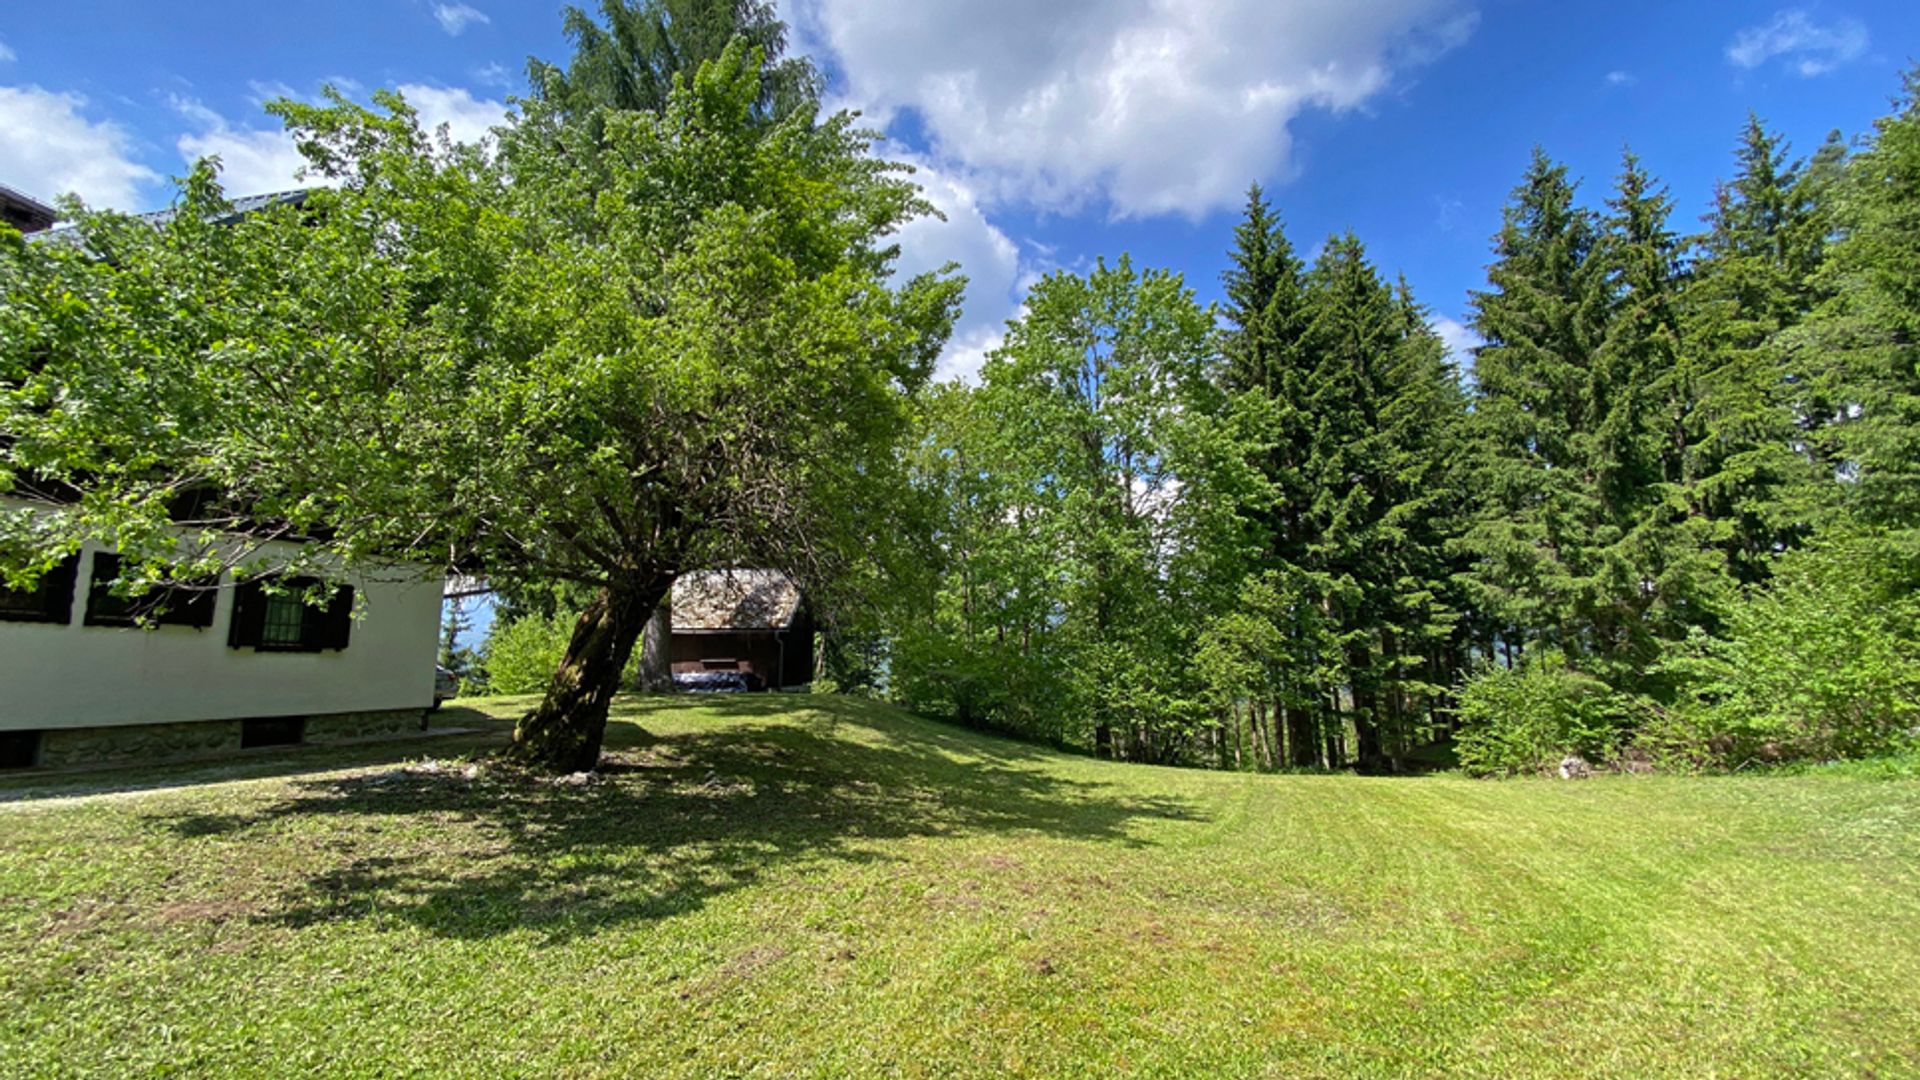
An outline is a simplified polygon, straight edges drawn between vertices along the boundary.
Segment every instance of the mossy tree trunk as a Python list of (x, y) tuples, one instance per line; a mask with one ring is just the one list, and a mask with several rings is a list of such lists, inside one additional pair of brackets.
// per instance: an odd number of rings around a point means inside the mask
[(634, 581), (620, 581), (603, 588), (578, 619), (565, 654), (542, 703), (518, 722), (508, 756), (532, 767), (557, 773), (569, 773), (590, 770), (598, 763), (611, 699), (620, 689), (620, 679), (646, 623), (659, 606), (671, 585), (672, 575), (654, 575)]

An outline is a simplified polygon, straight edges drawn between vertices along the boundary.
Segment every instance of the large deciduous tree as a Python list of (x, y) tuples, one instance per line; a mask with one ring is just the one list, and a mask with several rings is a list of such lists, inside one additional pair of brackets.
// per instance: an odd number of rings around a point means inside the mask
[(849, 115), (766, 117), (761, 55), (738, 40), (648, 113), (527, 101), (490, 151), (437, 144), (400, 99), (380, 94), (377, 112), (336, 98), (328, 106), (277, 104), (314, 169), (333, 182), (300, 207), (215, 225), (225, 210), (210, 167), (189, 178), (172, 224), (156, 229), (109, 215), (82, 215), (78, 244), (0, 243), (0, 278), (9, 298), (0, 327), (0, 488), (67, 483), (83, 494), (65, 507), (11, 513), (0, 527), (9, 563), (24, 566), (93, 538), (135, 554), (151, 574), (205, 570), (213, 547), (196, 555), (167, 511), (187, 489), (216, 491), (225, 515), (204, 512), (187, 533), (205, 539), (237, 529), (303, 536), (314, 564), (339, 569), (400, 562), (455, 566), (521, 582), (570, 581), (592, 595), (544, 699), (516, 728), (512, 752), (538, 767), (577, 771), (597, 761), (610, 697), (644, 623), (683, 567), (747, 560), (825, 582), (883, 540), (900, 480), (908, 395), (925, 381), (950, 325), (961, 283), (931, 276), (895, 283), (888, 234), (926, 206), (897, 168), (874, 157)]
[(689, 78), (703, 62), (718, 58), (735, 39), (743, 40), (762, 55), (759, 91), (752, 104), (755, 117), (770, 121), (813, 108), (823, 81), (808, 58), (785, 56), (787, 28), (770, 2), (752, 0), (600, 0), (597, 18), (576, 6), (563, 8), (563, 28), (575, 51), (564, 68), (535, 59), (529, 62), (528, 73), (536, 93), (563, 109), (587, 115), (598, 109), (657, 112), (665, 108), (677, 78)]

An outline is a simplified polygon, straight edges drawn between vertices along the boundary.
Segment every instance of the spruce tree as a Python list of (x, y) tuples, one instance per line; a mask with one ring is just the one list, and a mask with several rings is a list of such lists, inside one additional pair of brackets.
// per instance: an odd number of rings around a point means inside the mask
[(1609, 308), (1595, 363), (1593, 412), (1597, 422), (1589, 458), (1600, 513), (1598, 534), (1611, 542), (1599, 550), (1590, 602), (1591, 646), (1616, 681), (1634, 681), (1657, 655), (1660, 641), (1684, 637), (1689, 627), (1708, 623), (1723, 592), (1725, 556), (1713, 545), (1725, 528), (1695, 512), (1688, 500), (1691, 431), (1704, 384), (1690, 344), (1684, 339), (1680, 300), (1684, 282), (1681, 241), (1668, 226), (1672, 203), (1631, 153), (1626, 154), (1595, 256), (1608, 280)]
[(1822, 398), (1810, 350), (1789, 348), (1782, 334), (1801, 323), (1815, 305), (1817, 273), (1831, 232), (1831, 192), (1846, 151), (1836, 133), (1806, 166), (1788, 162), (1786, 147), (1754, 117), (1742, 133), (1734, 179), (1721, 187), (1682, 300), (1688, 367), (1694, 382), (1694, 406), (1681, 421), (1686, 448), (1683, 479), (1689, 511), (1714, 524), (1715, 541), (1736, 581), (1749, 584), (1765, 579), (1773, 554), (1804, 539), (1832, 485), (1821, 483), (1809, 453), (1833, 409)]
[(1590, 551), (1599, 516), (1589, 466), (1589, 436), (1595, 427), (1592, 394), (1593, 354), (1604, 332), (1607, 305), (1605, 271), (1591, 258), (1600, 229), (1593, 215), (1575, 203), (1575, 187), (1564, 169), (1538, 150), (1504, 212), (1487, 290), (1473, 295), (1473, 328), (1485, 343), (1476, 353), (1473, 411), (1473, 486), (1480, 504), (1461, 545), (1473, 562), (1464, 578), (1475, 606), (1488, 616), (1490, 637), (1481, 648), (1512, 658), (1514, 649), (1539, 644), (1577, 651), (1585, 641), (1577, 614), (1594, 564)]
[[(1307, 320), (1304, 268), (1284, 232), (1283, 224), (1255, 184), (1250, 190), (1244, 219), (1236, 228), (1230, 268), (1222, 277), (1227, 299), (1222, 313), (1227, 326), (1221, 341), (1222, 380), (1260, 432), (1254, 465), (1261, 479), (1257, 504), (1245, 510), (1259, 531), (1257, 574), (1281, 574), (1289, 582), (1285, 594), (1302, 603), (1325, 605), (1306, 573), (1317, 533), (1311, 511), (1317, 495), (1307, 470), (1316, 438), (1309, 389), (1312, 372), (1303, 341)], [(1294, 766), (1310, 766), (1322, 760), (1326, 697), (1321, 686), (1308, 686), (1309, 675), (1322, 664), (1320, 634), (1308, 631), (1309, 621), (1295, 619), (1286, 637), (1287, 655), (1276, 659), (1275, 693), (1279, 696), (1271, 711), (1274, 744), (1284, 743), (1287, 761)]]
[(1911, 527), (1920, 524), (1920, 68), (1908, 71), (1895, 113), (1878, 121), (1867, 146), (1850, 162), (1837, 209), (1840, 237), (1833, 245), (1822, 282), (1829, 297), (1799, 343), (1828, 359), (1820, 381), (1833, 423), (1823, 444), (1832, 448), (1830, 462), (1848, 482), (1839, 486), (1849, 515), (1872, 525)]

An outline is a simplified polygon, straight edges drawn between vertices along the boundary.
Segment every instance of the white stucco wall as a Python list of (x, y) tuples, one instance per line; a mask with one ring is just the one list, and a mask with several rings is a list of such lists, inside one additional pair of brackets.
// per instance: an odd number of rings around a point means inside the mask
[(82, 626), (94, 547), (81, 556), (69, 625), (0, 621), (0, 730), (68, 728), (417, 708), (431, 706), (442, 588), (439, 577), (412, 580), (346, 578), (356, 588), (358, 613), (346, 649), (313, 653), (260, 652), (226, 645), (234, 598), (230, 589), (220, 591), (211, 628), (165, 626), (150, 630)]

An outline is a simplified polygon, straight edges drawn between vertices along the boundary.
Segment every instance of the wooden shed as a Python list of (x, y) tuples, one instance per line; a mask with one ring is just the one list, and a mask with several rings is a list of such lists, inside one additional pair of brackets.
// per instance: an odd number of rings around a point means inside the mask
[(733, 569), (692, 572), (679, 576), (671, 594), (670, 666), (674, 675), (738, 671), (754, 689), (794, 689), (811, 683), (814, 659), (814, 627), (798, 587), (784, 574), (773, 570)]

